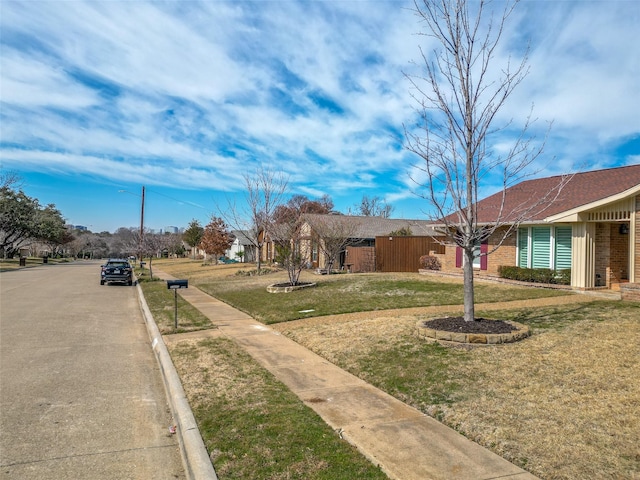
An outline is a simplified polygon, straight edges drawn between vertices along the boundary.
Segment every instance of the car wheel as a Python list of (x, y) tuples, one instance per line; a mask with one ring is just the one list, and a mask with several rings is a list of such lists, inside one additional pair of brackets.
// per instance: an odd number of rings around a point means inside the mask
[(133, 285), (133, 281), (131, 280), (128, 281), (128, 286), (132, 286)]
[(104, 279), (103, 281), (102, 279), (100, 282), (100, 285), (104, 285), (105, 283)]

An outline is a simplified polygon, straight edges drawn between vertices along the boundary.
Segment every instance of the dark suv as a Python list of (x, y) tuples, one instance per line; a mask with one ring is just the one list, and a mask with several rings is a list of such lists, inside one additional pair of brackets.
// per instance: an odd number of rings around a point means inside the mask
[(101, 275), (100, 284), (103, 285), (108, 282), (114, 282), (125, 283), (130, 286), (133, 285), (133, 268), (127, 259), (109, 259), (105, 264), (101, 266)]

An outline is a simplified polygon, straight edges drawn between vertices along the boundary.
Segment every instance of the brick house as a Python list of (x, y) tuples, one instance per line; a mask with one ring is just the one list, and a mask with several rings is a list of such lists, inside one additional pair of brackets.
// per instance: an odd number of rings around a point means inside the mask
[[(340, 251), (332, 268), (336, 270), (347, 269), (354, 272), (372, 271), (376, 270), (375, 257), (376, 237), (388, 236), (393, 232), (397, 232), (401, 230), (410, 231), (413, 236), (434, 236), (435, 232), (428, 221), (424, 220), (395, 219), (372, 216), (367, 217), (335, 214), (302, 214), (299, 235), (299, 251), (307, 260), (308, 268), (323, 270), (327, 268), (326, 245), (327, 237), (332, 237), (332, 242), (344, 240), (340, 246)], [(275, 248), (270, 238), (264, 245), (262, 258), (268, 261), (274, 261)], [(413, 271), (417, 271), (419, 265), (416, 259)]]
[[(578, 173), (571, 177), (555, 199), (541, 211), (531, 214), (506, 240), (499, 249), (489, 255), (479, 255), (473, 264), (478, 274), (497, 275), (499, 265), (504, 265), (536, 268), (571, 269), (571, 286), (580, 289), (600, 287), (615, 288), (621, 284), (640, 284), (640, 164), (622, 167)], [(504, 193), (500, 192), (478, 202), (477, 206), (479, 226), (491, 224), (496, 220), (499, 211), (510, 212), (520, 211), (533, 199), (538, 199), (559, 184), (560, 177), (549, 177), (522, 182), (507, 189)], [(462, 250), (451, 243), (440, 257), (443, 272), (462, 272)], [(477, 248), (479, 253), (490, 252), (500, 237), (498, 233)]]

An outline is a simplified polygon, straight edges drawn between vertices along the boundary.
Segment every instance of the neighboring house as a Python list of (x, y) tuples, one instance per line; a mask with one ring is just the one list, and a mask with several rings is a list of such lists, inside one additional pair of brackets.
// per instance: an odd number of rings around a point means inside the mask
[[(232, 244), (229, 249), (225, 253), (225, 257), (235, 260), (240, 260), (244, 262), (254, 262), (256, 259), (254, 242), (249, 239), (247, 231), (237, 230), (232, 230), (231, 233), (234, 239)], [(236, 255), (240, 252), (244, 252), (241, 259)]]
[[(321, 269), (327, 269), (327, 253), (329, 241), (339, 245), (336, 261), (332, 268), (336, 270), (347, 269), (351, 271), (375, 271), (375, 255), (376, 237), (388, 236), (393, 232), (404, 230), (410, 230), (411, 234), (417, 236), (430, 236), (435, 234), (428, 221), (422, 220), (394, 219), (370, 216), (354, 216), (334, 214), (303, 214), (302, 218), (301, 235), (301, 250), (308, 258), (308, 264), (310, 268)], [(416, 259), (414, 271), (420, 268)]]
[[(579, 173), (572, 176), (556, 198), (542, 212), (532, 215), (491, 255), (479, 255), (474, 266), (479, 273), (496, 274), (499, 266), (504, 265), (538, 268), (571, 269), (571, 286), (581, 289), (600, 287), (615, 287), (621, 283), (640, 283), (640, 165), (623, 167)], [(549, 177), (523, 182), (507, 189), (504, 201), (501, 191), (477, 203), (479, 226), (494, 222), (501, 208), (503, 212), (521, 211), (529, 203), (534, 202), (559, 183), (561, 177)], [(444, 271), (454, 272), (462, 269), (462, 253), (459, 247), (447, 244), (445, 253), (440, 256)], [(497, 234), (478, 247), (478, 253), (486, 253), (496, 246)]]
[(199, 258), (201, 259), (206, 258), (206, 252), (202, 249), (197, 246), (193, 246), (189, 245), (186, 241), (183, 240), (182, 243), (183, 247), (185, 250), (187, 257), (195, 258)]

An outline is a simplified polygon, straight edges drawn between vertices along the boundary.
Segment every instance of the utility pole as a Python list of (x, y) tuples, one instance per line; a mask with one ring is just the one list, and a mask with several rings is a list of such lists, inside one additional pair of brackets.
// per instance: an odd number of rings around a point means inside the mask
[(143, 260), (143, 247), (144, 225), (144, 217), (145, 195), (145, 186), (142, 186), (141, 205), (140, 229), (139, 242), (139, 261), (142, 262)]

